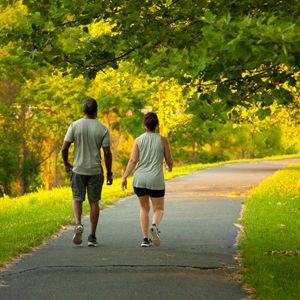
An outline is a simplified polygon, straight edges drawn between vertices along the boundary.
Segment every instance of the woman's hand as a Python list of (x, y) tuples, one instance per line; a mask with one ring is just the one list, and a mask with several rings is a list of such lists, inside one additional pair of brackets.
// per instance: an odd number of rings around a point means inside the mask
[(125, 188), (126, 190), (127, 188), (127, 178), (123, 178), (121, 185), (123, 192)]

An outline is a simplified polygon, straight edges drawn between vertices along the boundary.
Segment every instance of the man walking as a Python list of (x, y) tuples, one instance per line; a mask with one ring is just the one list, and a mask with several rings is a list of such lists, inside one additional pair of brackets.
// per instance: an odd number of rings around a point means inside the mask
[[(110, 134), (106, 126), (96, 120), (98, 108), (96, 100), (92, 98), (87, 98), (82, 105), (82, 110), (85, 114), (85, 118), (80, 119), (74, 122), (69, 126), (62, 148), (62, 156), (64, 163), (66, 172), (71, 174), (71, 185), (73, 196), (73, 213), (76, 224), (73, 239), (73, 243), (77, 245), (82, 244), (83, 225), (81, 224), (82, 206), (87, 191), (90, 208), (90, 223), (91, 231), (88, 240), (88, 246), (98, 246), (96, 235), (96, 230), (100, 213), (99, 208), (99, 200), (101, 200), (101, 193), (104, 180), (103, 171), (101, 164), (101, 158), (100, 149), (102, 146), (107, 174), (107, 185), (111, 185), (113, 181), (112, 176), (112, 156), (110, 148), (112, 144)], [(69, 147), (74, 141), (74, 161), (72, 166), (68, 160)]]

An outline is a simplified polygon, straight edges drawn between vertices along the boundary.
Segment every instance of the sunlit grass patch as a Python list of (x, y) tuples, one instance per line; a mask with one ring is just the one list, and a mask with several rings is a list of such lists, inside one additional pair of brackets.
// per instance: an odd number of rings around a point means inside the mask
[(299, 255), (300, 245), (300, 184), (299, 180), (300, 172), (300, 165), (293, 165), (276, 173), (253, 190), (250, 198), (245, 201), (245, 208), (242, 219), (240, 222), (243, 226), (243, 233), (240, 239), (239, 245), (241, 249), (242, 260), (245, 267), (242, 271), (244, 278), (244, 283), (251, 286), (256, 296), (260, 299), (280, 299), (284, 300), (289, 299), (299, 299), (300, 291), (300, 259)]
[(0, 239), (1, 243), (0, 252), (0, 264), (8, 260), (21, 252), (29, 252), (31, 248), (40, 245), (44, 238), (51, 236), (54, 232), (58, 230), (60, 224), (69, 224), (72, 220), (71, 209), (72, 201), (65, 201), (71, 198), (70, 191), (64, 188), (60, 188), (49, 192), (41, 191), (37, 193), (30, 194), (16, 198), (5, 197), (0, 199), (0, 225), (2, 229), (0, 232)]

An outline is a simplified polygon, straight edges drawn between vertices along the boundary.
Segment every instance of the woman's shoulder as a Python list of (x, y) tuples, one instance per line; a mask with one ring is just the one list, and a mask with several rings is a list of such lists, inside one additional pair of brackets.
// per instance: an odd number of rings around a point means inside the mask
[(161, 136), (162, 141), (168, 141), (167, 137), (166, 137), (162, 135)]
[(165, 137), (161, 135), (161, 141), (164, 146), (167, 146), (169, 143), (168, 139)]
[(140, 142), (140, 138), (142, 136), (140, 136), (136, 138), (135, 137), (134, 144), (136, 144), (138, 147)]

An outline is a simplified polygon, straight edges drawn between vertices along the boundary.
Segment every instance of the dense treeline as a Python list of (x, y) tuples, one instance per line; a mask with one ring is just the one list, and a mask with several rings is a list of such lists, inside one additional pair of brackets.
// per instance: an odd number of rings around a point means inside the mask
[(180, 86), (174, 81), (160, 83), (155, 79), (135, 74), (133, 69), (125, 65), (117, 70), (107, 69), (105, 73), (100, 72), (95, 79), (91, 80), (81, 77), (73, 78), (45, 69), (39, 69), (30, 62), (18, 66), (16, 58), (10, 68), (10, 72), (6, 72), (8, 56), (4, 55), (0, 59), (1, 73), (1, 84), (0, 88), (1, 102), (0, 110), (1, 118), (0, 170), (1, 194), (16, 195), (33, 191), (38, 188), (48, 189), (63, 184), (66, 180), (59, 151), (67, 129), (70, 123), (83, 116), (81, 109), (82, 100), (92, 95), (97, 101), (99, 106), (99, 120), (108, 126), (112, 134), (113, 143), (114, 171), (115, 175), (121, 175), (129, 158), (134, 138), (144, 131), (141, 122), (144, 111), (153, 110), (157, 112), (161, 121), (160, 132), (169, 137), (176, 164), (204, 163), (236, 158), (257, 157), (296, 152), (298, 140), (289, 138), (288, 124), (282, 123), (282, 114), (289, 115), (288, 111), (284, 111), (276, 106), (273, 117), (268, 120), (260, 121), (253, 111), (237, 109), (235, 120), (229, 120), (219, 124), (214, 118), (204, 119), (201, 115), (201, 109), (188, 104), (189, 95), (183, 96)]
[[(33, 191), (39, 188), (49, 189), (65, 183), (68, 179), (63, 171), (60, 150), (67, 129), (70, 123), (82, 117), (81, 104), (86, 97), (95, 97), (99, 106), (99, 120), (107, 125), (112, 134), (113, 170), (115, 175), (121, 175), (129, 158), (134, 138), (143, 132), (142, 119), (144, 111), (153, 110), (158, 114), (160, 122), (160, 132), (169, 138), (176, 164), (202, 163), (239, 158), (260, 157), (299, 152), (299, 133), (298, 66), (293, 62), (299, 51), (290, 52), (299, 35), (290, 22), (299, 20), (293, 15), (288, 20), (289, 6), (279, 2), (274, 5), (267, 16), (265, 4), (256, 2), (256, 11), (250, 1), (239, 6), (240, 15), (236, 14), (233, 2), (217, 1), (215, 8), (209, 0), (196, 7), (192, 1), (161, 1), (159, 5), (148, 1), (115, 1), (116, 8), (111, 9), (112, 1), (61, 1), (49, 1), (39, 4), (28, 1), (14, 1), (2, 7), (0, 14), (0, 176), (0, 197), (4, 194), (15, 196)], [(280, 49), (276, 48), (281, 38), (278, 32), (285, 34), (285, 43)], [(260, 32), (268, 25), (274, 34), (267, 35)], [(274, 21), (279, 11), (281, 15), (280, 23)], [(261, 36), (260, 46), (255, 41), (254, 36)], [(298, 9), (298, 3), (291, 1), (290, 6)]]

